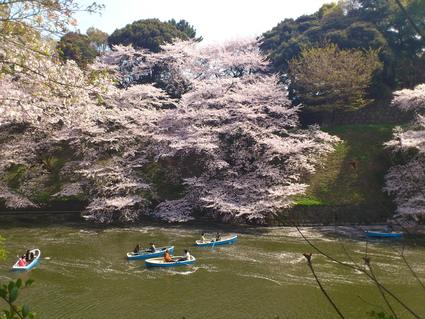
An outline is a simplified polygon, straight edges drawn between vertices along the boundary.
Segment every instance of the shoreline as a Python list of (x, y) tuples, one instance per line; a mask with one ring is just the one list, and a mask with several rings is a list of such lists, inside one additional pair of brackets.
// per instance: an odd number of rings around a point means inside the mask
[(193, 225), (210, 223), (213, 224), (226, 226), (249, 227), (257, 228), (264, 227), (293, 227), (296, 225), (303, 227), (332, 227), (336, 226), (340, 227), (349, 226), (382, 226), (386, 225), (386, 221), (374, 222), (349, 222), (339, 221), (335, 224), (328, 221), (320, 222), (312, 221), (307, 218), (304, 222), (299, 220), (293, 221), (288, 219), (284, 221), (279, 218), (272, 220), (268, 223), (263, 224), (230, 222), (230, 223), (223, 222), (212, 218), (202, 218), (180, 223), (176, 222), (168, 222), (144, 216), (138, 221), (125, 223), (126, 222), (115, 222), (108, 224), (101, 224), (89, 221), (81, 217), (81, 211), (77, 210), (15, 210), (11, 211), (0, 211), (0, 218), (8, 216), (13, 217), (13, 216), (20, 217), (53, 216), (71, 215), (75, 217), (78, 216), (82, 223), (103, 226), (110, 226), (114, 227), (121, 226), (128, 226), (148, 223), (164, 225)]
[(385, 220), (374, 222), (346, 222), (339, 220), (335, 223), (331, 223), (328, 221), (320, 222), (308, 220), (308, 217), (305, 221), (295, 220), (293, 221), (289, 219), (282, 221), (282, 219), (277, 218), (268, 223), (262, 224), (232, 222), (228, 223), (218, 220), (210, 218), (202, 218), (193, 220), (186, 222), (167, 222), (152, 218), (148, 216), (143, 216), (140, 220), (133, 222), (115, 222), (108, 224), (101, 224), (89, 221), (81, 217), (81, 211), (75, 210), (14, 210), (12, 211), (0, 211), (0, 218), (8, 216), (13, 217), (13, 216), (20, 217), (52, 216), (71, 215), (75, 217), (78, 216), (82, 223), (86, 224), (112, 226), (112, 227), (123, 226), (128, 226), (148, 223), (164, 225), (189, 225), (204, 224), (208, 223), (220, 225), (260, 228), (263, 227), (267, 228), (278, 227), (295, 227), (295, 225), (302, 227), (325, 227), (366, 226), (384, 226), (387, 224)]

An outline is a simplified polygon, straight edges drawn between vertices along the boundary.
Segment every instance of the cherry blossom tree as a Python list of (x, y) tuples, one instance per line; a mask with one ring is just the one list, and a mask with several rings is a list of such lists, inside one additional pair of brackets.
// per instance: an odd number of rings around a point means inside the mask
[(16, 76), (24, 77), (26, 82), (35, 84), (41, 81), (47, 86), (51, 84), (61, 84), (60, 79), (52, 79), (49, 72), (45, 72), (44, 69), (40, 69), (40, 64), (48, 63), (52, 61), (56, 54), (55, 47), (53, 41), (46, 41), (46, 39), (63, 34), (68, 31), (70, 26), (76, 26), (76, 21), (74, 16), (77, 11), (86, 11), (92, 13), (99, 11), (103, 6), (93, 3), (86, 7), (80, 6), (76, 0), (39, 0), (35, 1), (25, 0), (0, 0), (0, 75), (9, 74)]
[[(0, 106), (0, 131), (3, 136), (12, 139), (12, 143), (0, 138), (4, 151), (0, 156), (0, 169), (9, 177), (0, 184), (0, 196), (7, 207), (18, 208), (44, 205), (36, 193), (37, 185), (52, 184), (52, 175), (59, 182), (50, 188), (50, 199), (83, 197), (88, 202), (83, 216), (98, 222), (132, 221), (146, 215), (172, 222), (187, 221), (200, 214), (226, 221), (232, 220), (265, 223), (281, 210), (291, 206), (293, 196), (305, 192), (307, 176), (314, 172), (324, 155), (332, 151), (337, 139), (313, 127), (303, 130), (298, 127), (298, 107), (292, 107), (287, 98), (286, 88), (280, 84), (276, 75), (272, 74), (255, 41), (241, 40), (213, 46), (205, 46), (189, 41), (164, 46), (162, 52), (156, 53), (119, 46), (101, 56), (95, 64), (83, 72), (73, 63), (59, 64), (47, 59), (39, 67), (40, 72), (60, 82), (51, 81), (48, 90), (44, 88), (44, 78), (28, 83), (23, 76), (17, 79), (7, 75), (0, 80), (0, 98), (3, 102)], [(163, 184), (179, 185), (179, 193), (166, 196)], [(66, 158), (60, 166), (54, 161), (66, 152)], [(166, 172), (156, 177), (152, 167)]]
[(190, 89), (183, 93), (176, 109), (163, 111), (151, 137), (161, 154), (156, 153), (156, 158), (174, 158), (178, 162), (188, 163), (193, 158), (202, 168), (199, 172), (182, 175), (181, 178), (188, 190), (184, 197), (176, 200), (163, 202), (154, 209), (154, 216), (173, 221), (192, 219), (190, 212), (195, 208), (222, 220), (241, 220), (261, 223), (292, 204), (292, 197), (305, 191), (307, 185), (302, 182), (307, 175), (313, 173), (323, 155), (331, 151), (336, 139), (314, 127), (307, 130), (298, 129), (297, 108), (290, 105), (285, 87), (279, 84), (277, 76), (268, 74), (268, 66), (254, 41), (241, 40), (217, 46), (202, 47), (192, 42), (181, 42), (163, 47), (163, 51), (155, 54), (119, 47), (103, 56), (102, 63), (115, 65), (121, 79), (127, 79), (127, 86), (136, 83), (161, 65), (172, 71), (172, 76), (162, 78), (172, 83), (176, 78), (185, 81)]
[(395, 92), (394, 97), (393, 104), (403, 110), (416, 112), (416, 121), (408, 127), (404, 129), (398, 127), (394, 130), (393, 139), (385, 144), (392, 151), (397, 162), (390, 170), (386, 177), (386, 183), (385, 190), (390, 194), (394, 196), (397, 207), (397, 214), (395, 218), (406, 224), (415, 224), (419, 222), (423, 223), (425, 215), (425, 118), (422, 114), (425, 109), (425, 84), (417, 86), (414, 90), (406, 89)]

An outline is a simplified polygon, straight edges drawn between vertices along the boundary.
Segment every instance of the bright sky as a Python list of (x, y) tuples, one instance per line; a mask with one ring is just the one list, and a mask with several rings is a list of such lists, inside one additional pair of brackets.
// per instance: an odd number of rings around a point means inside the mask
[[(106, 6), (101, 15), (91, 15), (84, 13), (77, 16), (79, 23), (78, 28), (84, 33), (88, 27), (94, 26), (109, 33), (136, 20), (151, 18), (157, 18), (163, 21), (173, 18), (177, 20), (184, 19), (196, 27), (197, 35), (203, 36), (205, 42), (215, 42), (232, 39), (239, 37), (246, 37), (257, 36), (270, 29), (285, 18), (295, 18), (301, 15), (313, 13), (319, 9), (322, 4), (332, 2), (331, 0), (212, 0), (111, 0), (97, 0), (96, 3), (102, 3)], [(94, 0), (79, 0), (78, 2), (84, 5), (92, 3)]]

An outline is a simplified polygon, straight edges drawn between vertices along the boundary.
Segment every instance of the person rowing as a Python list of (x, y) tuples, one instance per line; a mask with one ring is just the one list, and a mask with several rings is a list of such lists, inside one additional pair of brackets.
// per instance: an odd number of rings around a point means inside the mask
[(146, 252), (152, 252), (152, 253), (156, 251), (156, 247), (155, 247), (154, 243), (150, 243), (149, 245), (151, 246), (147, 249), (146, 248)]
[(170, 254), (169, 250), (167, 249), (166, 248), (164, 255), (164, 261), (167, 262), (172, 262), (174, 261)]
[(201, 236), (201, 240), (203, 243), (207, 242), (205, 235), (205, 233), (202, 233)]
[(137, 244), (133, 251), (134, 254), (139, 254), (140, 250), (141, 249), (140, 244)]
[(190, 260), (191, 258), (191, 256), (188, 250), (185, 249), (184, 251), (184, 255), (176, 260), (177, 261), (183, 261)]

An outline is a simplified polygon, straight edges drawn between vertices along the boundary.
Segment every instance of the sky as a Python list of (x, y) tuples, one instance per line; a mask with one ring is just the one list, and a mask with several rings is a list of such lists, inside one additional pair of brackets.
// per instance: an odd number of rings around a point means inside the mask
[[(95, 2), (106, 5), (101, 15), (81, 13), (76, 16), (79, 22), (78, 29), (84, 33), (88, 27), (93, 26), (110, 34), (115, 30), (137, 20), (149, 18), (156, 18), (165, 21), (173, 18), (177, 20), (185, 19), (197, 29), (197, 35), (204, 37), (204, 42), (212, 43), (234, 39), (240, 37), (251, 37), (260, 35), (264, 32), (269, 30), (285, 18), (295, 18), (301, 15), (313, 13), (319, 9), (322, 4), (332, 2), (332, 0), (212, 0), (99, 0)], [(78, 0), (81, 5), (91, 4), (94, 0)]]

